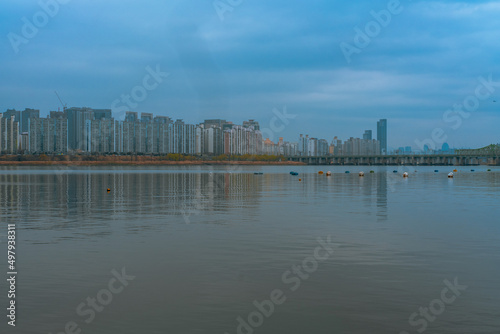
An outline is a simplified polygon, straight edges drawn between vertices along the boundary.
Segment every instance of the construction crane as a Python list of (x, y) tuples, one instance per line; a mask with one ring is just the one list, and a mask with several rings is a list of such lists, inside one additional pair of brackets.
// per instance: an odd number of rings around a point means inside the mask
[(60, 102), (63, 107), (63, 111), (65, 112), (67, 108), (67, 104), (63, 103), (63, 102), (58, 93), (56, 92), (58, 91), (54, 91)]

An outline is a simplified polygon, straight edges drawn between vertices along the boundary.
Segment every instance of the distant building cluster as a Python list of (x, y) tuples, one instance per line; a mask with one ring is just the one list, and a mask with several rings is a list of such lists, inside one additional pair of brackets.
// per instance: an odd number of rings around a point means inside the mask
[(188, 124), (179, 119), (175, 121), (165, 116), (154, 116), (149, 113), (141, 113), (140, 118), (137, 112), (127, 112), (124, 120), (115, 120), (110, 109), (69, 108), (62, 112), (53, 110), (47, 118), (41, 118), (39, 110), (27, 109), (23, 111), (7, 110), (1, 119), (2, 128), (0, 134), (1, 151), (5, 153), (15, 153), (20, 150), (31, 154), (81, 152), (95, 153), (140, 154), (159, 154), (176, 153), (190, 155), (215, 155), (226, 154), (230, 155), (263, 154), (263, 142), (258, 122), (250, 120), (238, 125), (222, 120), (208, 120), (198, 125)]
[(437, 148), (431, 149), (428, 145), (424, 145), (423, 152), (425, 154), (454, 154), (456, 150), (451, 148), (450, 148), (449, 144), (445, 142), (445, 143), (442, 144), (441, 149)]
[(377, 139), (373, 139), (373, 130), (366, 130), (363, 134), (362, 138), (357, 138), (351, 137), (343, 142), (337, 137), (334, 138), (330, 145), (329, 150), (330, 155), (343, 156), (359, 156), (382, 155), (387, 154), (387, 119), (382, 119), (377, 122)]
[(331, 155), (361, 156), (374, 155), (381, 155), (381, 148), (380, 141), (372, 139), (350, 138), (343, 142), (336, 137), (335, 137), (330, 148)]
[(181, 119), (174, 120), (165, 116), (155, 116), (149, 113), (126, 112), (124, 120), (114, 120), (111, 109), (68, 108), (63, 111), (53, 111), (45, 118), (40, 117), (40, 110), (30, 109), (19, 111), (10, 109), (0, 115), (0, 149), (2, 153), (14, 154), (20, 152), (35, 154), (95, 153), (100, 154), (162, 154), (175, 153), (189, 155), (262, 155), (306, 156), (349, 155), (379, 155), (387, 152), (387, 120), (380, 120), (377, 125), (377, 139), (372, 139), (372, 130), (366, 130), (362, 138), (350, 138), (343, 142), (336, 137), (329, 145), (327, 139), (320, 139), (301, 134), (296, 142), (286, 142), (281, 136), (276, 144), (268, 138), (263, 138), (259, 123), (254, 120), (245, 121), (242, 125), (237, 125), (222, 119), (211, 119), (197, 125), (187, 124)]
[(284, 141), (283, 137), (280, 137), (277, 143), (275, 143), (268, 138), (263, 142), (263, 154), (269, 155), (298, 156), (298, 144), (294, 142), (288, 142)]
[(329, 147), (328, 143), (325, 139), (311, 138), (307, 135), (300, 134), (299, 138), (298, 149), (298, 156), (323, 156), (328, 155)]

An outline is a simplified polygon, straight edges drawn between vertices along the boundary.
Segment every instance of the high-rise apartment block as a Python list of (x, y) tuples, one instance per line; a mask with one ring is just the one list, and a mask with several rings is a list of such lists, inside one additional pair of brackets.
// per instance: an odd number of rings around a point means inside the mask
[(66, 153), (68, 150), (68, 135), (67, 118), (57, 118), (30, 118), (28, 126), (29, 143), (26, 149), (29, 152), (33, 154), (48, 153)]
[(10, 114), (10, 117), (5, 117), (5, 115), (0, 114), (0, 152), (9, 154), (13, 154), (18, 151), (19, 129), (19, 122), (15, 120), (17, 115)]
[(341, 155), (355, 156), (362, 155), (366, 156), (373, 155), (381, 155), (380, 142), (377, 140), (367, 140), (359, 138), (355, 138), (351, 137), (351, 138), (347, 140), (342, 144)]
[[(91, 142), (89, 138), (90, 132), (90, 128), (86, 121), (95, 120), (94, 110), (90, 108), (66, 108), (66, 114), (68, 125), (68, 146), (69, 150), (75, 151), (86, 152), (90, 152), (91, 150), (90, 146)], [(97, 115), (99, 118), (103, 111), (99, 111)]]

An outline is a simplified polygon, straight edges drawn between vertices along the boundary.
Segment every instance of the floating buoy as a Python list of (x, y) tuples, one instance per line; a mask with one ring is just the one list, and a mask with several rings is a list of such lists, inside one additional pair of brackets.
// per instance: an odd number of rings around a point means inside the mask
[(434, 170), (435, 173), (440, 172), (438, 170)]
[(454, 176), (453, 172), (451, 172), (448, 174), (448, 178), (453, 178)]
[(112, 190), (109, 188), (107, 188), (107, 192), (110, 192)]
[(393, 173), (398, 173), (398, 171), (397, 170), (393, 170)]
[(403, 175), (404, 178), (408, 178), (409, 176), (408, 172), (404, 172)]
[(346, 174), (349, 174), (351, 172), (349, 171), (345, 171)]
[(454, 169), (453, 172), (458, 172), (458, 170), (456, 169)]
[(290, 175), (296, 176), (300, 173), (296, 172), (293, 171), (289, 173), (292, 174)]
[(364, 172), (360, 171), (362, 172), (359, 172), (359, 176), (362, 177), (364, 176)]
[(323, 175), (325, 173), (323, 171), (319, 171), (318, 173), (319, 175)]
[(300, 181), (301, 181), (300, 177), (299, 180)]
[(329, 171), (326, 173), (326, 176), (331, 176), (332, 173)]
[(491, 169), (486, 170), (489, 172), (491, 172)]
[(475, 172), (475, 170), (473, 169), (471, 169), (471, 172)]
[(375, 171), (371, 170), (370, 173), (375, 173)]

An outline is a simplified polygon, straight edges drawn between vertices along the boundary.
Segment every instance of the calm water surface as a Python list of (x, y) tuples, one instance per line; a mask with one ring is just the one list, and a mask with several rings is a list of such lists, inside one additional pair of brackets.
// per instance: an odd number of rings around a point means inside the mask
[[(61, 333), (68, 322), (75, 321), (82, 333), (238, 333), (238, 316), (259, 326), (240, 328), (239, 333), (418, 333), (424, 329), (429, 333), (500, 333), (500, 168), (487, 172), (485, 167), (462, 167), (452, 180), (447, 178), (450, 167), (398, 168), (398, 173), (392, 173), (394, 167), (330, 167), (333, 177), (316, 174), (326, 167), (192, 167), (163, 168), (30, 168), (12, 167), (0, 169), (1, 241), (6, 256), (6, 223), (17, 223), (18, 317), (15, 331), (4, 323), (0, 325), (10, 333)], [(291, 269), (313, 255), (320, 239), (330, 238), (334, 250), (328, 259), (309, 264), (310, 273), (295, 274)], [(267, 301), (275, 288), (281, 290), (285, 299), (270, 315), (259, 318), (254, 301)], [(134, 277), (120, 293), (107, 294), (113, 270), (120, 271)], [(98, 297), (107, 304), (90, 316), (87, 298)], [(467, 287), (444, 295), (453, 302), (443, 303), (442, 291), (447, 287), (445, 280)], [(2, 305), (7, 305), (5, 280), (1, 286)], [(402, 171), (410, 171), (409, 179), (402, 179)], [(288, 173), (292, 169), (301, 173), (297, 178)], [(361, 169), (366, 173), (362, 179), (357, 174)]]

